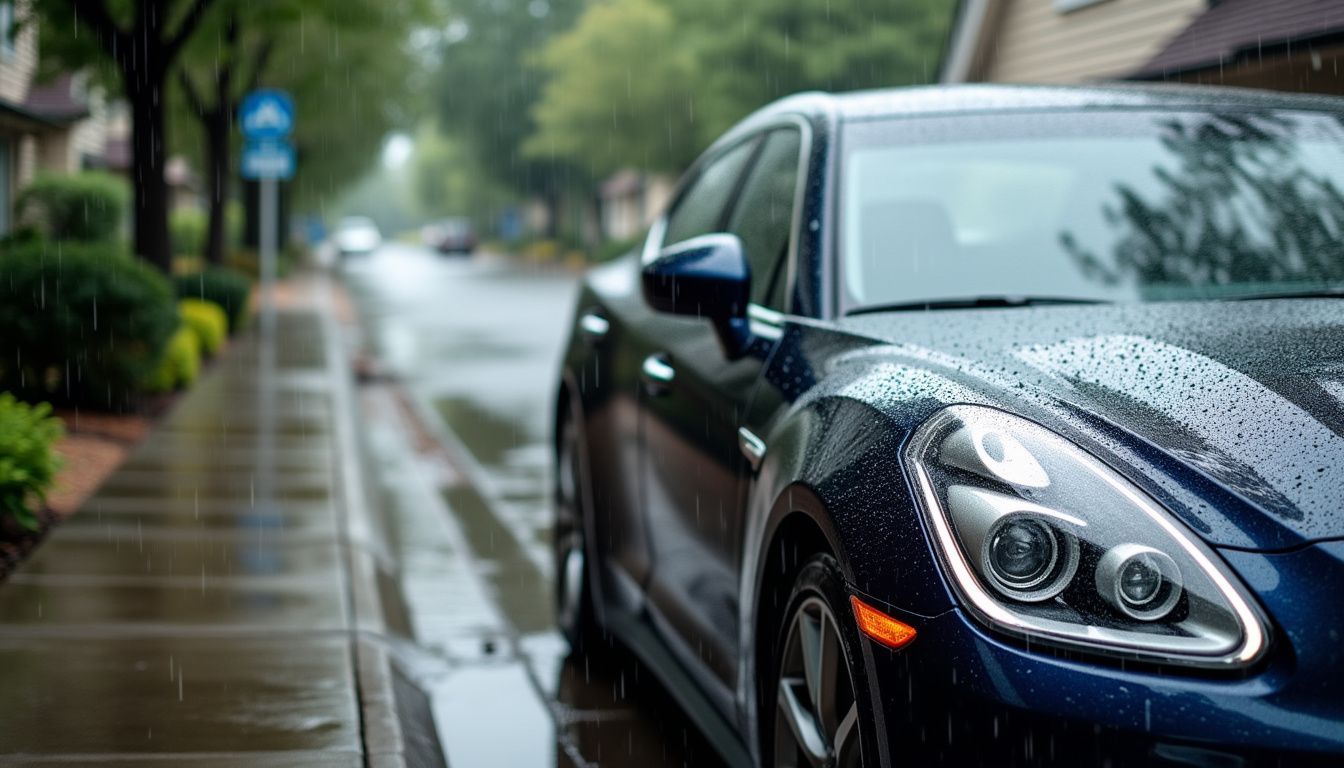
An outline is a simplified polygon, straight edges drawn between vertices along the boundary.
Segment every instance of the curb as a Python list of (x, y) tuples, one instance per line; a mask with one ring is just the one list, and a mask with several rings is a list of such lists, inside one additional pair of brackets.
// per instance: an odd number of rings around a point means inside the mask
[(383, 768), (447, 766), (426, 694), (414, 685), (397, 667), (392, 649), (395, 637), (409, 638), (411, 634), (393, 565), (394, 561), (383, 527), (369, 495), (371, 467), (358, 434), (358, 404), (351, 381), (352, 374), (343, 335), (333, 308), (333, 287), (329, 277), (321, 277), (322, 297), (317, 310), (322, 326), (328, 373), (333, 380), (332, 397), (336, 422), (338, 463), (341, 480), (341, 529), (339, 538), (347, 566), (343, 569), (351, 625), (352, 657), (359, 701), (365, 765)]

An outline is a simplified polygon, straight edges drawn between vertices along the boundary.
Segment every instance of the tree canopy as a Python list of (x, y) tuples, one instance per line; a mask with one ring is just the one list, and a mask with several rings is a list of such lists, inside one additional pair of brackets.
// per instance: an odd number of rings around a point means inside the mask
[(572, 29), (552, 39), (533, 61), (544, 84), (533, 112), (537, 128), (525, 144), (528, 154), (579, 164), (601, 174), (622, 166), (662, 170), (680, 169), (720, 133), (753, 110), (787, 94), (814, 89), (836, 91), (926, 83), (934, 74), (954, 5), (943, 0), (736, 0), (593, 0)]
[(532, 112), (537, 128), (523, 147), (531, 157), (564, 159), (584, 166), (595, 175), (605, 175), (627, 164), (663, 172), (677, 169), (702, 145), (696, 120), (695, 90), (700, 68), (691, 48), (678, 44), (678, 20), (671, 11), (654, 0), (618, 0), (590, 6), (573, 29), (550, 42), (532, 62), (550, 76)]

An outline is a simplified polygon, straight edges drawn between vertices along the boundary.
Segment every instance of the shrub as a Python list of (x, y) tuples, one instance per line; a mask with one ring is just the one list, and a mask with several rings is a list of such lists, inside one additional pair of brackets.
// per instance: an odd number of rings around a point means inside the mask
[(122, 224), (129, 196), (127, 185), (124, 180), (107, 173), (90, 171), (76, 174), (40, 175), (30, 183), (17, 200), (18, 221), (21, 225), (33, 227), (52, 240), (63, 241), (101, 242), (115, 240)]
[[(257, 251), (245, 248), (239, 248), (229, 253), (226, 258), (226, 263), (230, 268), (247, 275), (254, 280), (260, 280), (260, 256)], [(279, 249), (277, 253), (276, 275), (279, 279), (286, 277), (300, 261), (303, 253), (303, 247), (292, 243)]]
[(45, 403), (33, 406), (17, 401), (11, 393), (0, 393), (0, 515), (10, 516), (30, 531), (38, 526), (32, 505), (43, 502), (54, 481), (61, 462), (52, 447), (63, 433), (63, 424), (52, 415), (50, 406)]
[(199, 341), (195, 333), (184, 324), (170, 338), (163, 355), (154, 371), (147, 378), (144, 385), (148, 391), (162, 393), (185, 388), (195, 381), (199, 374), (201, 350)]
[(609, 240), (601, 244), (591, 252), (591, 260), (595, 263), (604, 263), (626, 255), (642, 245), (644, 239), (638, 237), (630, 239)]
[(541, 239), (530, 242), (522, 247), (521, 254), (526, 261), (543, 263), (556, 261), (561, 253), (562, 246), (557, 240)]
[(65, 243), (0, 249), (0, 389), (12, 391), (28, 401), (51, 400), (114, 410), (126, 409), (147, 373), (153, 369), (179, 320), (171, 286), (155, 271), (132, 258), (118, 245)]
[(177, 295), (181, 298), (192, 298), (210, 302), (222, 308), (227, 315), (229, 333), (235, 333), (244, 326), (248, 315), (251, 292), (251, 282), (246, 275), (226, 268), (213, 267), (194, 274), (180, 275), (174, 278)]
[(181, 299), (179, 303), (179, 311), (183, 323), (197, 338), (201, 350), (206, 357), (213, 357), (220, 350), (228, 330), (228, 319), (223, 309), (212, 302), (195, 299)]
[(172, 253), (176, 256), (200, 256), (204, 251), (208, 225), (207, 213), (196, 209), (177, 209), (171, 213), (169, 223)]

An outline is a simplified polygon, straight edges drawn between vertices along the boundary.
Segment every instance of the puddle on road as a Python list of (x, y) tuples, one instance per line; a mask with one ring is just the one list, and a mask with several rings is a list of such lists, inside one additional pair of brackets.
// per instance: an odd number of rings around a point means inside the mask
[(520, 635), (527, 635), (550, 630), (554, 627), (549, 580), (519, 546), (513, 535), (492, 511), (488, 503), (473, 486), (459, 485), (443, 490), (444, 498), (455, 514), (474, 554), (491, 567), (485, 575), (494, 590), (501, 608)]
[(519, 420), (506, 418), (463, 396), (437, 399), (433, 405), (453, 432), (459, 436), (480, 464), (490, 467), (504, 469), (510, 466), (509, 454), (530, 444), (542, 442), (543, 438), (535, 433), (535, 427), (530, 428)]
[(535, 424), (529, 426), (524, 419), (510, 419), (467, 398), (454, 397), (435, 400), (434, 407), (453, 433), (457, 435), (474, 458), (490, 476), (495, 489), (519, 519), (508, 521), (519, 526), (522, 538), (548, 552), (549, 544), (550, 506), (548, 497), (550, 452), (546, 438)]

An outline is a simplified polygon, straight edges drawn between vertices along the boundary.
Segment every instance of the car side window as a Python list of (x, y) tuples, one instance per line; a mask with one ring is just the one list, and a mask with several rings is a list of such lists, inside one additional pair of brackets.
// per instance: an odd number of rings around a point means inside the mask
[(739, 237), (751, 269), (753, 302), (775, 310), (784, 311), (787, 270), (787, 256), (790, 243), (802, 138), (797, 128), (777, 129), (768, 134), (759, 156), (748, 175), (729, 222), (728, 231)]
[(736, 188), (743, 169), (754, 153), (757, 141), (751, 140), (739, 144), (705, 166), (680, 196), (669, 216), (663, 242), (669, 246), (697, 236), (720, 231), (722, 218), (729, 200)]

